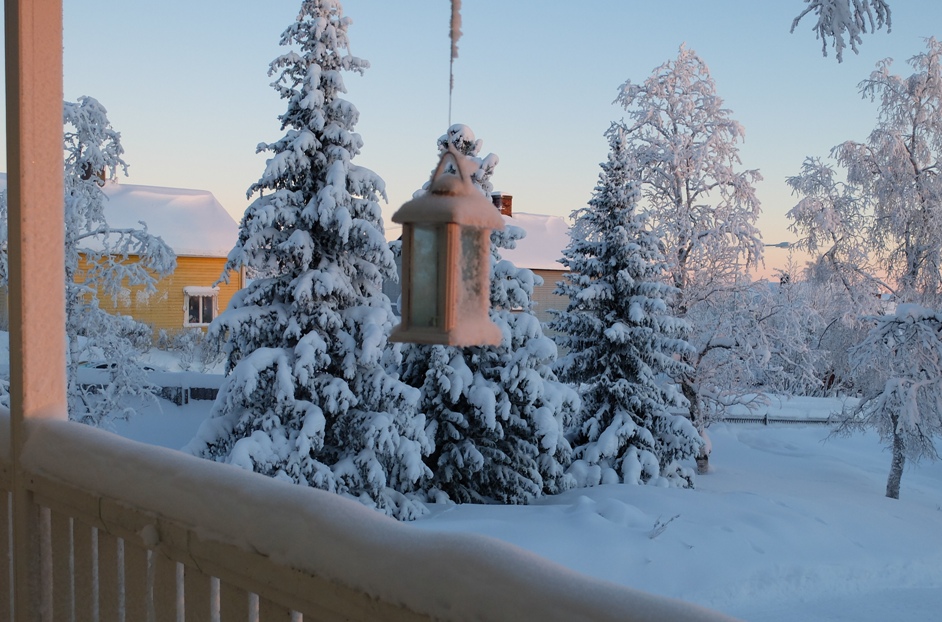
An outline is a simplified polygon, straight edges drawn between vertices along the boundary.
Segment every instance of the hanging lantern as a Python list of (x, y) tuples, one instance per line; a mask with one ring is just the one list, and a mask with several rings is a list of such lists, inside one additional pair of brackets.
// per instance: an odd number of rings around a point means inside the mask
[(472, 183), (472, 176), (477, 167), (476, 163), (449, 146), (432, 175), (428, 192), (405, 203), (392, 217), (393, 222), (402, 224), (402, 293), (401, 324), (394, 329), (390, 337), (392, 341), (459, 346), (499, 345), (502, 332), (488, 317), (490, 288), (490, 232), (504, 228), (503, 220), (498, 211)]

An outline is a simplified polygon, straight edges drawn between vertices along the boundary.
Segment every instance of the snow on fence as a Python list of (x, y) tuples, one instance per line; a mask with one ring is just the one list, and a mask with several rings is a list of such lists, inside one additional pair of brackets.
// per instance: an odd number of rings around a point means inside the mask
[(765, 425), (774, 424), (827, 424), (831, 422), (830, 418), (811, 417), (805, 418), (801, 418), (770, 416), (766, 414), (764, 415), (731, 415), (723, 417), (722, 422), (731, 423), (760, 423)]
[(729, 412), (715, 421), (738, 424), (755, 423), (766, 425), (779, 424), (800, 424), (823, 425), (835, 423), (835, 416), (846, 408), (855, 406), (857, 398), (845, 396), (834, 397), (784, 396), (769, 394), (763, 397), (762, 401), (754, 401), (753, 410), (743, 405), (733, 406)]
[[(224, 379), (223, 374), (208, 374), (192, 372), (168, 372), (167, 371), (147, 371), (148, 380), (160, 388), (158, 395), (178, 405), (186, 404), (193, 400), (215, 400)], [(106, 368), (99, 368), (79, 367), (78, 372), (78, 382), (87, 390), (94, 390), (106, 386), (110, 383), (110, 371)]]
[[(640, 592), (586, 577), (502, 542), (478, 535), (428, 533), (390, 519), (357, 503), (326, 492), (280, 482), (238, 468), (131, 441), (91, 427), (60, 420), (30, 420), (21, 462), (34, 502), (33, 515), (38, 523), (44, 620), (199, 621), (400, 620), (442, 619), (457, 620), (729, 620), (724, 616), (690, 604)], [(0, 412), (0, 604), (0, 622), (12, 619), (11, 487), (8, 416)]]

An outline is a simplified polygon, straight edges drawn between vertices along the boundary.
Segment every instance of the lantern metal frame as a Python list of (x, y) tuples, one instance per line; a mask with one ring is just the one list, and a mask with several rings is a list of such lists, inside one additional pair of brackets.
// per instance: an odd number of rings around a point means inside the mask
[(392, 221), (402, 225), (402, 276), (401, 323), (391, 332), (390, 341), (457, 346), (498, 345), (502, 338), (501, 330), (488, 317), (490, 289), (490, 231), (504, 229), (504, 221), (499, 212), (471, 181), (478, 165), (449, 145), (432, 174), (427, 192), (405, 203), (392, 217)]

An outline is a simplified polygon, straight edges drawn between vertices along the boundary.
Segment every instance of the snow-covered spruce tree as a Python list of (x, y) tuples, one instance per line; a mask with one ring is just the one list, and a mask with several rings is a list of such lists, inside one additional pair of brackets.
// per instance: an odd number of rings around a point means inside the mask
[(640, 192), (628, 134), (623, 124), (613, 124), (606, 134), (611, 148), (589, 206), (575, 212), (570, 243), (561, 262), (570, 270), (556, 292), (569, 298), (567, 310), (558, 312), (550, 327), (560, 332), (560, 343), (570, 351), (556, 363), (560, 379), (581, 386), (582, 407), (574, 443), (574, 462), (570, 470), (582, 486), (620, 482), (692, 486), (692, 472), (680, 463), (698, 454), (702, 441), (688, 418), (671, 412), (671, 408), (686, 408), (687, 402), (668, 378), (681, 376), (689, 370), (681, 358), (693, 350), (686, 340), (687, 322), (671, 316), (667, 300), (680, 292), (662, 280), (667, 267), (658, 236), (645, 228), (645, 217), (637, 211)]
[[(789, 212), (802, 247), (817, 255), (817, 266), (850, 293), (851, 299), (867, 303), (856, 309), (861, 315), (885, 312), (873, 305), (880, 299), (872, 294), (890, 294), (896, 303), (938, 309), (942, 300), (942, 151), (942, 44), (933, 38), (927, 39), (927, 50), (908, 60), (915, 72), (907, 77), (890, 74), (891, 59), (883, 60), (860, 86), (861, 95), (880, 102), (877, 125), (864, 143), (848, 141), (834, 148), (831, 155), (846, 172), (846, 181), (836, 181), (833, 167), (817, 159), (807, 159), (800, 175), (787, 180), (802, 200)], [(905, 455), (918, 455), (922, 449), (906, 445), (914, 440), (903, 426), (908, 416), (898, 395), (903, 384), (887, 382), (881, 393), (867, 401), (879, 400), (880, 408), (864, 419), (869, 426), (893, 432), (886, 440), (892, 444), (894, 472)], [(893, 314), (881, 320), (855, 351), (856, 368), (866, 367), (861, 362), (878, 356), (886, 347), (879, 335), (904, 329)], [(921, 417), (930, 418), (935, 404), (931, 400), (915, 399), (904, 406), (921, 408)], [(887, 369), (888, 373), (918, 382), (919, 369), (904, 373)], [(918, 327), (935, 322), (931, 313), (919, 313)], [(931, 328), (905, 328), (927, 334)], [(880, 423), (876, 413), (889, 420), (891, 424)]]
[(868, 318), (877, 323), (862, 342), (851, 350), (852, 369), (860, 384), (869, 381), (870, 385), (858, 405), (843, 409), (841, 422), (834, 432), (841, 435), (872, 429), (876, 430), (883, 442), (891, 447), (891, 465), (886, 488), (886, 497), (899, 499), (901, 477), (907, 460), (918, 462), (921, 458), (939, 459), (936, 442), (942, 435), (942, 313), (907, 302), (898, 306), (894, 314)]
[[(817, 38), (821, 40), (822, 53), (826, 58), (828, 41), (831, 40), (838, 62), (842, 62), (843, 52), (848, 42), (855, 54), (859, 53), (858, 45), (862, 43), (861, 34), (878, 30), (885, 25), (888, 33), (891, 28), (891, 13), (889, 5), (885, 0), (804, 0), (807, 5), (792, 22), (791, 32), (794, 32), (799, 23), (807, 14), (812, 13), (818, 18), (813, 28)], [(845, 32), (847, 39), (845, 44)]]
[(384, 183), (374, 172), (351, 163), (363, 143), (353, 129), (358, 117), (357, 109), (344, 98), (343, 71), (362, 72), (369, 64), (349, 54), (347, 31), (350, 23), (337, 0), (305, 0), (296, 21), (282, 33), (281, 45), (297, 47), (272, 61), (273, 86), (288, 103), (281, 120), (284, 137), (258, 149), (272, 153), (261, 179), (250, 188), (249, 195), (258, 194), (241, 221), (239, 238), (225, 269), (253, 268), (261, 276), (233, 298), (229, 308), (209, 327), (211, 332), (226, 339), (228, 373), (210, 417), (187, 448), (193, 453), (285, 480), (347, 495), (398, 519), (412, 519), (426, 510), (411, 494), (414, 484), (428, 474), (422, 458), (429, 450), (424, 418), (416, 412), (418, 392), (397, 379), (398, 350), (386, 343), (393, 320), (389, 299), (381, 292), (383, 278), (396, 278), (393, 259), (385, 240), (378, 201), (384, 194)]
[[(423, 391), (420, 410), (426, 414), (435, 450), (426, 460), (433, 474), (428, 486), (430, 498), (466, 502), (524, 503), (543, 494), (555, 494), (573, 486), (565, 471), (572, 452), (562, 430), (578, 408), (578, 397), (572, 389), (558, 382), (551, 368), (556, 358), (556, 344), (543, 334), (542, 328), (532, 311), (532, 292), (540, 277), (501, 258), (499, 248), (512, 248), (526, 233), (508, 222), (505, 229), (491, 235), (491, 268), (490, 317), (502, 330), (502, 343), (495, 347), (458, 347), (409, 345), (403, 348), (403, 380)], [(491, 193), (490, 177), (498, 160), (494, 154), (476, 158), (482, 143), (467, 126), (455, 124), (438, 140), (440, 154), (450, 144), (479, 164), (473, 180), (486, 196)]]
[[(71, 418), (96, 425), (107, 425), (112, 418), (125, 418), (134, 413), (126, 398), (135, 397), (153, 398), (154, 385), (150, 383), (140, 361), (141, 354), (152, 342), (152, 329), (128, 316), (104, 311), (99, 306), (99, 296), (109, 296), (116, 307), (126, 300), (133, 287), (142, 298), (152, 294), (159, 279), (175, 270), (176, 261), (172, 250), (159, 238), (142, 229), (117, 229), (109, 226), (104, 214), (105, 194), (102, 187), (127, 169), (118, 132), (111, 127), (105, 108), (95, 98), (83, 97), (74, 102), (64, 102), (64, 191), (67, 363), (69, 413)], [(79, 366), (88, 361), (107, 362), (108, 383), (91, 390), (82, 386), (78, 377)], [(6, 223), (7, 204), (5, 190), (0, 197), (0, 215), (4, 223), (0, 256), (0, 284), (7, 284)]]
[[(723, 108), (706, 64), (692, 51), (681, 45), (677, 59), (661, 65), (642, 83), (624, 82), (616, 101), (627, 110), (626, 148), (637, 165), (638, 180), (651, 227), (664, 243), (669, 280), (680, 292), (672, 301), (672, 313), (691, 322), (690, 342), (695, 351), (685, 356), (690, 368), (676, 379), (690, 404), (690, 418), (705, 439), (709, 418), (720, 415), (729, 402), (729, 389), (738, 377), (749, 375), (747, 347), (756, 339), (742, 332), (747, 328), (740, 323), (728, 324), (733, 333), (717, 332), (713, 304), (723, 305), (721, 298), (749, 284), (748, 268), (761, 262), (763, 243), (755, 224), (761, 210), (753, 183), (762, 179), (756, 170), (736, 171), (739, 161), (737, 142), (743, 138), (743, 128), (730, 117), (730, 110)], [(709, 442), (697, 460), (702, 471), (708, 470)], [(744, 362), (737, 367), (726, 363)], [(722, 393), (724, 400), (713, 399)]]

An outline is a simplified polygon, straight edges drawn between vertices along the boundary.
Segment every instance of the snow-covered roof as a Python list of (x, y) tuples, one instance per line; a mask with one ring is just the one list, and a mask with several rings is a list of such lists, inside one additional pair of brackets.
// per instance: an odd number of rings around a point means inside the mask
[[(226, 257), (237, 241), (238, 235), (238, 224), (210, 191), (107, 182), (103, 191), (108, 198), (104, 206), (106, 222), (113, 228), (140, 228), (140, 221), (146, 223), (148, 232), (162, 238), (178, 256)], [(0, 173), (0, 190), (7, 187), (7, 173)]]
[(567, 270), (559, 261), (562, 256), (562, 251), (569, 245), (569, 224), (563, 217), (515, 212), (512, 217), (503, 216), (505, 223), (523, 228), (527, 233), (526, 237), (518, 241), (515, 249), (509, 250), (501, 249), (501, 256), (511, 261), (518, 267), (533, 269), (558, 270)]
[(146, 224), (149, 232), (160, 237), (180, 256), (226, 257), (237, 241), (238, 235), (238, 225), (210, 191), (113, 183), (107, 183), (103, 189), (109, 200), (105, 203), (105, 216), (110, 226), (115, 228), (136, 227), (141, 220)]

